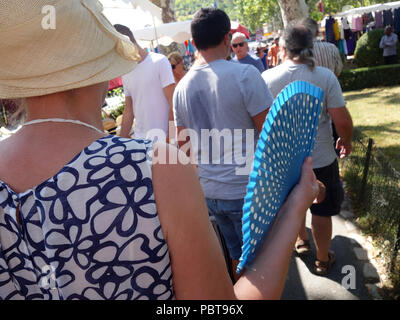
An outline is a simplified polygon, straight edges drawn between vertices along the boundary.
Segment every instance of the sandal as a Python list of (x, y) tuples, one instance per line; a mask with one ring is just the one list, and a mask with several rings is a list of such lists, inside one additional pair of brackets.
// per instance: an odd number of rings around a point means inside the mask
[(314, 270), (315, 274), (322, 276), (329, 274), (331, 268), (335, 262), (336, 260), (336, 256), (334, 252), (333, 251), (329, 251), (328, 254), (328, 261), (321, 261), (317, 259), (315, 261), (315, 265)]
[(295, 247), (295, 249), (298, 255), (303, 254), (310, 252), (311, 247), (310, 246), (310, 240), (300, 240), (296, 242)]

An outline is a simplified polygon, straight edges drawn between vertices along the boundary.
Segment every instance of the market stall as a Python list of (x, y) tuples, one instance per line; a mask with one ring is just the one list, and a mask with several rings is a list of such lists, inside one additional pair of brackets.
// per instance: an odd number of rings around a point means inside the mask
[(191, 31), (190, 26), (191, 22), (189, 19), (188, 21), (167, 23), (154, 27), (148, 27), (141, 29), (133, 30), (133, 33), (136, 39), (142, 42), (156, 42), (159, 44), (166, 46), (170, 45), (172, 42), (183, 43), (186, 41), (191, 39)]
[(340, 52), (348, 56), (352, 56), (356, 48), (356, 44), (361, 35), (374, 29), (383, 28), (388, 25), (394, 26), (394, 32), (400, 34), (400, 1), (393, 2), (373, 5), (365, 7), (354, 8), (335, 14), (330, 15), (324, 18), (321, 24), (322, 29), (324, 33), (326, 41), (333, 43), (338, 46)]

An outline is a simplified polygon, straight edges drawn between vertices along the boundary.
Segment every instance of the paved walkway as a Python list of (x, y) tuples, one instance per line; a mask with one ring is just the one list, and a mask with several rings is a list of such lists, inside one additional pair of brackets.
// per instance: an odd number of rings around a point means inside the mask
[[(328, 276), (322, 277), (314, 275), (312, 271), (315, 258), (315, 245), (312, 243), (312, 252), (307, 256), (299, 258), (294, 251), (290, 264), (287, 281), (285, 287), (282, 297), (283, 300), (365, 300), (380, 299), (374, 294), (376, 288), (375, 284), (380, 281), (377, 271), (368, 259), (369, 255), (365, 246), (366, 240), (352, 222), (353, 217), (348, 207), (344, 207), (340, 215), (333, 217), (333, 237), (331, 245), (331, 249), (336, 253), (336, 262)], [(312, 241), (311, 228), (311, 214), (308, 212), (306, 222), (307, 230)]]

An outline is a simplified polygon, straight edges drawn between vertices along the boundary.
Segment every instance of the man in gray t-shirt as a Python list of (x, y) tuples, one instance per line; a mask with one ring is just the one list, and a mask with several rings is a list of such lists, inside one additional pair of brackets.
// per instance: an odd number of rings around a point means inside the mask
[[(299, 80), (306, 81), (320, 88), (324, 91), (323, 107), (320, 118), (314, 148), (312, 155), (315, 175), (326, 187), (325, 199), (320, 203), (312, 205), (310, 209), (312, 216), (312, 232), (316, 248), (316, 258), (314, 272), (319, 275), (327, 275), (336, 259), (334, 252), (329, 250), (332, 236), (332, 216), (339, 214), (343, 197), (343, 189), (340, 182), (338, 164), (333, 144), (331, 119), (335, 124), (339, 138), (337, 142), (337, 147), (340, 151), (341, 159), (351, 153), (351, 142), (353, 127), (351, 116), (345, 106), (345, 102), (339, 82), (333, 72), (323, 67), (316, 67), (312, 52), (313, 44), (313, 36), (310, 30), (302, 25), (287, 26), (283, 39), (284, 41), (282, 50), (284, 63), (261, 74), (275, 98), (290, 82)], [(304, 221), (300, 230), (295, 250), (300, 254), (310, 251), (310, 244)]]
[(238, 33), (233, 34), (231, 46), (234, 53), (235, 53), (235, 57), (231, 61), (238, 62), (243, 64), (247, 64), (252, 65), (258, 69), (261, 74), (265, 69), (262, 62), (260, 58), (256, 57), (252, 57), (248, 52), (249, 52), (249, 48), (245, 35), (242, 33), (236, 32)]
[(192, 31), (194, 43), (200, 53), (195, 64), (179, 83), (175, 91), (173, 100), (175, 121), (178, 132), (178, 144), (181, 149), (188, 145), (185, 134), (185, 129), (190, 129), (189, 141), (192, 147), (191, 156), (197, 161), (199, 178), (206, 198), (209, 211), (216, 219), (225, 239), (235, 267), (241, 254), (242, 238), (241, 226), (242, 209), (258, 135), (261, 131), (269, 108), (273, 101), (272, 97), (259, 72), (253, 66), (229, 62), (224, 59), (229, 55), (230, 43), (230, 22), (228, 17), (222, 10), (205, 8), (200, 10), (201, 18), (192, 21)]
[(312, 72), (307, 64), (296, 64), (289, 60), (274, 68), (263, 73), (262, 75), (274, 98), (290, 83), (297, 80), (301, 80), (306, 81), (319, 87), (324, 91), (324, 101), (318, 128), (313, 154), (313, 160), (314, 168), (321, 168), (331, 164), (336, 158), (336, 154), (333, 145), (333, 141), (331, 125), (331, 117), (329, 112), (333, 109), (344, 108), (346, 104), (342, 93), (340, 85), (335, 75), (329, 69), (321, 67), (315, 67)]

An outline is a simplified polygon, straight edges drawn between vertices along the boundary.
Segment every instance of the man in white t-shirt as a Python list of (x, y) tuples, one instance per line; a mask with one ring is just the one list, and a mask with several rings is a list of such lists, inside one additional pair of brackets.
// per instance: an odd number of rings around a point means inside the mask
[[(141, 61), (135, 69), (122, 77), (126, 103), (123, 115), (120, 136), (129, 138), (131, 137), (139, 139), (153, 138), (157, 137), (163, 140), (168, 139), (169, 121), (173, 121), (172, 100), (175, 87), (175, 82), (171, 66), (167, 58), (163, 55), (151, 52), (149, 53), (138, 45), (130, 29), (122, 25), (115, 25), (117, 31), (129, 37), (132, 43), (138, 48)], [(134, 118), (135, 123), (132, 135), (131, 133)]]

